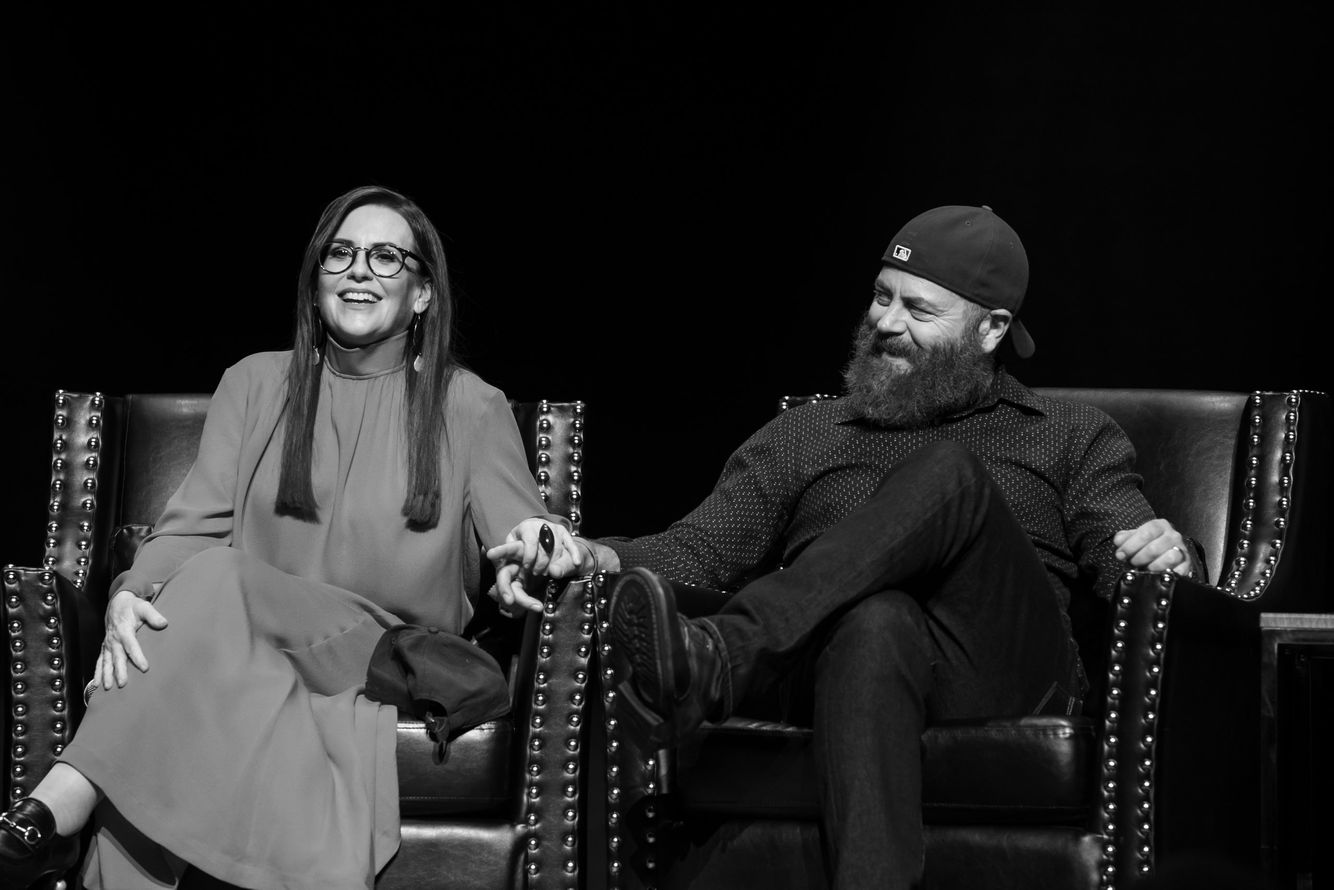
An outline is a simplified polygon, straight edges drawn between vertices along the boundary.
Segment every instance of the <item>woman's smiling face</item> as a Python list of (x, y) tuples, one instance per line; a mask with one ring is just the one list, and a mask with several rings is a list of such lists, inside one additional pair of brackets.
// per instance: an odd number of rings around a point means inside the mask
[(335, 273), (320, 270), (317, 303), (322, 320), (333, 338), (344, 347), (366, 346), (407, 330), (414, 314), (425, 310), (431, 299), (431, 285), (424, 276), (427, 271), (416, 257), (407, 257), (405, 267), (392, 277), (379, 277), (371, 270), (368, 248), (387, 244), (408, 251), (415, 251), (415, 241), (409, 224), (398, 212), (380, 205), (370, 204), (354, 208), (343, 220), (331, 242), (355, 250), (353, 261), (346, 270)]

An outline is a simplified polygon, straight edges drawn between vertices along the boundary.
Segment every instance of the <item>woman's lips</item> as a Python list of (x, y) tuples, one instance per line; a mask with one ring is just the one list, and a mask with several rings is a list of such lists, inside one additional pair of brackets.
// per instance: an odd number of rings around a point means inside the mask
[(382, 297), (375, 294), (364, 291), (349, 290), (340, 293), (339, 297), (343, 302), (358, 304), (371, 304), (378, 303)]

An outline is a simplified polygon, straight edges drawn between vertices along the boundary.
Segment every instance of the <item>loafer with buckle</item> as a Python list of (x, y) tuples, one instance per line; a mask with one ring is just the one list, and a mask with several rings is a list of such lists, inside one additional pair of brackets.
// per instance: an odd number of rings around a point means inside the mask
[(78, 842), (76, 837), (62, 837), (56, 833), (54, 816), (46, 805), (29, 797), (20, 799), (8, 810), (0, 814), (0, 884), (7, 888), (27, 888), (44, 877), (68, 870), (76, 864), (78, 855)]
[(618, 711), (630, 732), (658, 747), (677, 744), (707, 722), (717, 722), (726, 718), (724, 689), (728, 667), (713, 632), (701, 622), (679, 616), (671, 587), (659, 576), (645, 569), (635, 568), (622, 573), (611, 591), (610, 622), (614, 656), (622, 679), (617, 688), (622, 700)]

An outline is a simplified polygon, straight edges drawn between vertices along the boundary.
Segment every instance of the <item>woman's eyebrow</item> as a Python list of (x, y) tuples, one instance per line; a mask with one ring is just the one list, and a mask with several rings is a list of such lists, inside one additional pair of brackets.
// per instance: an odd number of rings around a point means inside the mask
[[(366, 246), (372, 247), (388, 246), (400, 249), (405, 249), (395, 242), (389, 241), (375, 241)], [(354, 243), (352, 239), (346, 238), (335, 237), (330, 239), (330, 243), (335, 243), (353, 245)]]

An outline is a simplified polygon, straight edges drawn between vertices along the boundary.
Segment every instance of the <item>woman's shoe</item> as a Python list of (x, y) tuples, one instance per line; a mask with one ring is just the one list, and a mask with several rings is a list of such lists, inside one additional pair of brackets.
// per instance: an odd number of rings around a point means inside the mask
[(0, 886), (25, 889), (43, 877), (68, 870), (76, 864), (78, 853), (78, 837), (62, 837), (56, 834), (54, 816), (44, 803), (29, 797), (19, 800), (8, 810), (0, 814)]

